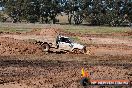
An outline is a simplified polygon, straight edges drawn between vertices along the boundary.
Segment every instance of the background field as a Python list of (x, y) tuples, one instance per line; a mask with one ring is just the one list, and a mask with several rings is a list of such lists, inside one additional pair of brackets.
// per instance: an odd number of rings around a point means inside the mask
[(87, 34), (85, 33), (90, 34), (103, 34), (107, 33), (105, 34), (112, 33), (119, 33), (126, 32), (130, 32), (132, 31), (132, 27), (109, 27), (105, 26), (107, 27), (103, 26), (102, 27), (100, 26), (93, 26), (79, 25), (80, 26), (76, 25), (65, 25), (67, 24), (63, 25), (57, 24), (56, 25), (52, 24), (29, 24), (21, 23), (23, 24), (17, 23), (19, 24), (7, 23), (0, 23), (0, 31), (4, 31), (9, 32), (7, 31), (12, 32), (20, 32), (18, 31), (22, 32), (26, 31), (24, 32), (30, 31), (36, 28), (36, 29), (39, 28), (37, 29), (42, 28), (50, 28), (48, 27), (55, 28), (59, 28), (64, 30), (65, 31), (73, 33), (80, 33)]

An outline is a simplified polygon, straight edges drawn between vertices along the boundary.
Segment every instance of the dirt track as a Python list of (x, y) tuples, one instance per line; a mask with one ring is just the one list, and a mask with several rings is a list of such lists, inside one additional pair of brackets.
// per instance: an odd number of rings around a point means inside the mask
[[(28, 47), (29, 51), (31, 48), (31, 51), (36, 49), (33, 49), (32, 48), (33, 44), (29, 43), (28, 42), (33, 42), (31, 41), (35, 39), (39, 40), (43, 40), (44, 37), (47, 36), (52, 36), (52, 38), (59, 34), (59, 33), (63, 35), (70, 36), (78, 36), (79, 40), (87, 46), (87, 50), (89, 51), (90, 50), (91, 55), (101, 56), (106, 55), (115, 55), (113, 56), (120, 55), (132, 55), (132, 39), (130, 38), (120, 38), (116, 37), (118, 35), (119, 36), (121, 36), (123, 35), (123, 33), (120, 34), (121, 35), (117, 34), (115, 37), (115, 33), (114, 35), (113, 33), (113, 38), (111, 37), (112, 35), (97, 35), (99, 34), (89, 37), (91, 36), (86, 35), (82, 35), (84, 36), (78, 34), (65, 33), (61, 30), (60, 29), (48, 28), (44, 29), (35, 29), (30, 32), (24, 33), (17, 33), (19, 34), (13, 33), (14, 34), (7, 33), (9, 34), (5, 33), (1, 33), (0, 36), (1, 41), (0, 39), (0, 41), (3, 42), (2, 38), (7, 38), (3, 40), (7, 41), (8, 49), (12, 48), (12, 45), (11, 48), (9, 43), (8, 45), (9, 42), (10, 43), (10, 39), (14, 44), (17, 43), (16, 45), (20, 46), (20, 45), (24, 46), (26, 47), (22, 47), (25, 49)], [(1, 45), (1, 49), (2, 49), (1, 54), (1, 56), (3, 52), (6, 52), (6, 51), (3, 51), (3, 49), (2, 47), (6, 47), (2, 45)], [(125, 32), (124, 34), (125, 36), (129, 36), (131, 35), (131, 31), (129, 34), (128, 32), (127, 35), (126, 34)], [(23, 40), (28, 41), (26, 42), (22, 44), (21, 45), (21, 40), (22, 42)], [(9, 51), (13, 51), (11, 50), (13, 49), (9, 50)], [(27, 43), (29, 44), (27, 45), (26, 43)], [(35, 45), (33, 46), (37, 47)], [(21, 49), (21, 48), (19, 49), (20, 51)], [(33, 52), (30, 53), (33, 54)], [(40, 49), (41, 47), (38, 48)], [(36, 48), (37, 50), (39, 49)], [(15, 55), (17, 52), (16, 50), (16, 52)], [(8, 51), (7, 54), (8, 56)], [(47, 38), (49, 37), (45, 37)], [(19, 42), (20, 40), (20, 44)], [(7, 49), (4, 49), (5, 50)]]
[[(85, 55), (61, 54), (49, 53), (51, 54), (46, 54), (42, 51), (40, 46), (36, 45), (29, 41), (25, 41), (10, 37), (8, 37), (5, 35), (17, 35), (17, 36), (21, 35), (21, 36), (34, 34), (37, 35), (45, 35), (45, 33), (37, 30), (38, 31), (33, 31), (29, 33), (21, 34), (12, 34), (8, 33), (3, 34), (2, 32), (1, 36), (5, 36), (7, 37), (1, 37), (0, 40), (0, 88), (83, 88), (80, 84), (81, 74), (81, 68), (84, 67), (91, 75), (91, 79), (125, 79), (132, 80), (132, 48), (131, 43), (132, 45), (132, 40), (124, 40), (109, 38), (103, 38), (98, 36), (90, 37), (84, 36), (80, 36), (80, 40), (88, 46), (88, 49), (93, 53), (90, 55)], [(69, 35), (71, 34), (66, 34)], [(96, 38), (98, 37), (99, 39)]]

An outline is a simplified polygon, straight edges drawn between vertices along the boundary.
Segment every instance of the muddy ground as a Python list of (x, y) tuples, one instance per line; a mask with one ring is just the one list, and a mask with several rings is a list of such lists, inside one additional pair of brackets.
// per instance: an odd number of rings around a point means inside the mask
[[(117, 79), (132, 80), (132, 39), (117, 38), (116, 36), (129, 36), (132, 34), (130, 33), (119, 34), (115, 35), (116, 34), (108, 35), (91, 35), (89, 34), (83, 35), (75, 33), (74, 34), (62, 31), (60, 32), (63, 34), (69, 36), (78, 36), (80, 41), (85, 44), (87, 48), (91, 53), (86, 55), (82, 54), (74, 55), (76, 54), (61, 54), (51, 53), (47, 54), (42, 51), (42, 47), (33, 43), (32, 41), (22, 40), (23, 37), (19, 37), (22, 36), (35, 34), (33, 35), (42, 35), (44, 36), (48, 33), (45, 33), (45, 29), (41, 29), (43, 30), (34, 30), (30, 32), (24, 33), (3, 33), (3, 31), (0, 35), (0, 88), (84, 88), (80, 85), (81, 75), (81, 69), (83, 68), (90, 73), (91, 80), (92, 79)], [(61, 30), (59, 29), (51, 29), (47, 32), (51, 32), (49, 34), (53, 35), (59, 31)], [(128, 87), (120, 87), (123, 88), (131, 88), (131, 86), (126, 86)], [(94, 87), (90, 87), (93, 88), (100, 88), (96, 86)], [(15, 38), (13, 37), (11, 36), (15, 36)]]
[[(91, 79), (122, 79), (126, 80), (127, 79), (132, 80), (132, 61), (131, 57), (109, 56), (99, 57), (83, 55), (66, 55), (62, 54), (58, 55), (54, 54), (48, 54), (50, 55), (45, 55), (36, 57), (32, 56), (9, 56), (4, 57), (6, 56), (1, 57), (0, 64), (0, 88), (82, 88), (81, 84), (80, 86), (81, 74), (81, 68), (83, 67), (86, 69), (85, 70), (89, 71)], [(92, 87), (95, 88), (97, 87)]]

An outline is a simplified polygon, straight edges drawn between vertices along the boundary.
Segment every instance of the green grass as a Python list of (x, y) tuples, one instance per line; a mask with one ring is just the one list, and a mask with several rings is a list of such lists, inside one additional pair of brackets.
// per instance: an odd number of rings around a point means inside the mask
[(74, 33), (88, 34), (105, 34), (116, 33), (120, 33), (132, 31), (132, 29), (129, 27), (98, 27), (84, 26), (68, 26), (70, 27), (65, 27), (64, 31)]
[(79, 41), (80, 39), (76, 36), (73, 37), (72, 35), (71, 39), (74, 41)]
[(70, 39), (74, 42), (81, 44), (86, 44), (80, 40), (79, 37), (75, 36), (71, 36)]
[(0, 27), (0, 32), (8, 32), (12, 33), (17, 32), (22, 32), (20, 33), (24, 32), (28, 32), (32, 30), (33, 29), (28, 29), (22, 28), (24, 29), (20, 28), (12, 28), (4, 27)]
[[(62, 29), (67, 32), (75, 33), (88, 34), (104, 34), (119, 33), (127, 32), (131, 31), (132, 33), (132, 28), (128, 27), (109, 27), (93, 26), (84, 26), (78, 25), (80, 26), (74, 25), (58, 25), (56, 26), (61, 28), (59, 29)], [(1, 24), (0, 28), (0, 32), (28, 32), (33, 30), (31, 29), (37, 28), (41, 28), (48, 27), (43, 24), (42, 25), (40, 24), (35, 24), (37, 25), (31, 24), (17, 24), (19, 25), (15, 24), (3, 24), (3, 25)], [(56, 25), (49, 25), (50, 28), (50, 26), (54, 27)]]
[(132, 34), (131, 36), (128, 37), (131, 38), (132, 38)]

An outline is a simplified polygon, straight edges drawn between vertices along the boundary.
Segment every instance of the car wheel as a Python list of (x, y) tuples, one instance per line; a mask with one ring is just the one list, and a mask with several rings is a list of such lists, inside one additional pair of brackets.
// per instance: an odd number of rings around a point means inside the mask
[(74, 49), (73, 52), (75, 54), (80, 54), (81, 53), (79, 49)]
[(50, 48), (49, 44), (42, 44), (43, 50), (44, 52), (48, 52)]

